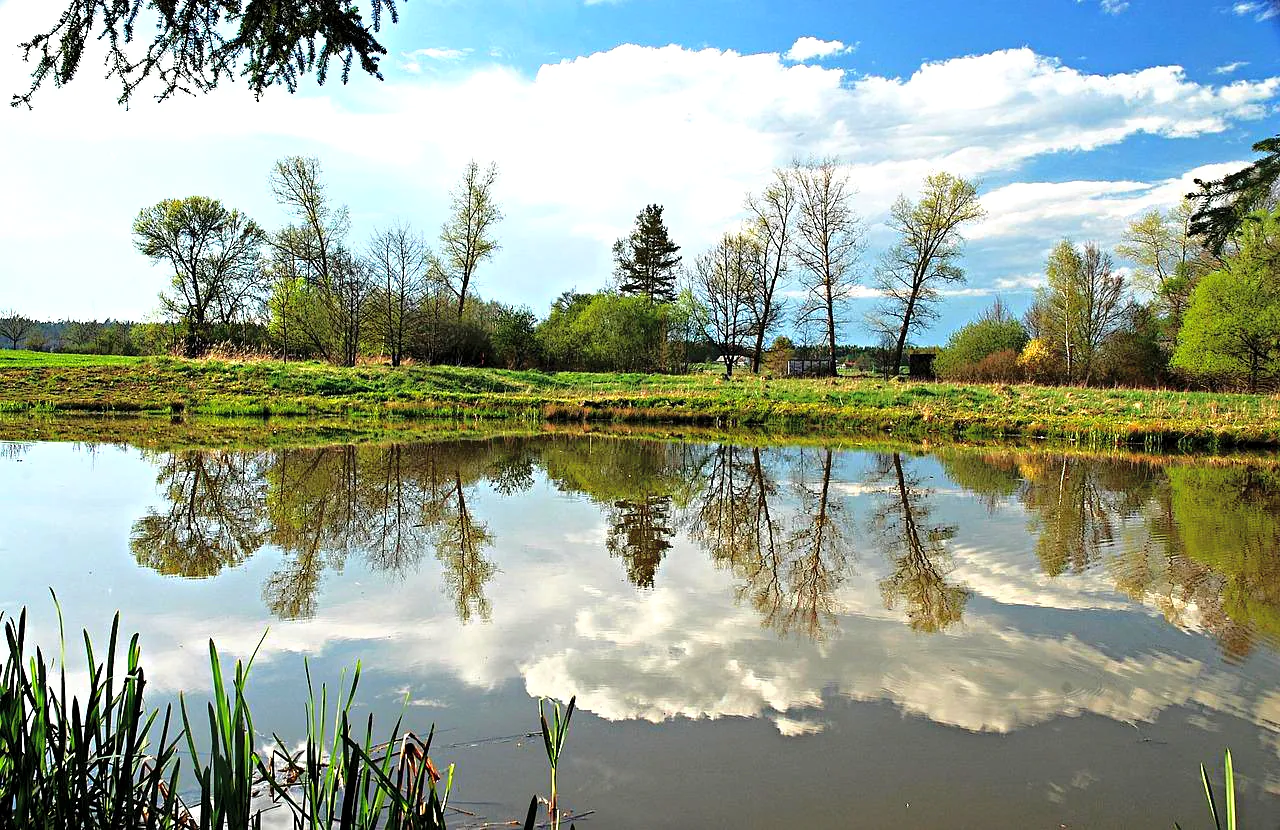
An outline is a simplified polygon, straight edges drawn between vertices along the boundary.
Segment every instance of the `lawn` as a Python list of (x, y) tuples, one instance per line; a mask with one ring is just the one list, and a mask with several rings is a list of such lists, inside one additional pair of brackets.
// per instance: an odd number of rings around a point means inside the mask
[(831, 434), (885, 434), (920, 437), (1038, 437), (1161, 448), (1280, 447), (1280, 396), (1003, 385), (963, 385), (843, 378), (774, 380), (749, 376), (727, 380), (709, 373), (677, 376), (616, 373), (552, 373), (438, 366), (340, 368), (313, 362), (252, 362), (50, 355), (0, 351), (0, 412), (131, 412), (193, 415), (405, 419), (507, 419), (538, 422), (625, 422), (770, 429)]

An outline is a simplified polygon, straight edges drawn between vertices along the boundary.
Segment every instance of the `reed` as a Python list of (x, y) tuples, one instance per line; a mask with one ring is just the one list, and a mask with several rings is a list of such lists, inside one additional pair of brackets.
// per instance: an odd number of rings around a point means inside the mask
[[(28, 655), (26, 608), (15, 618), (0, 613), (8, 646), (0, 676), (0, 827), (45, 830), (258, 830), (265, 811), (285, 807), (296, 830), (444, 830), (455, 767), (439, 773), (430, 757), (434, 726), (425, 740), (402, 728), (402, 714), (385, 740), (377, 740), (373, 715), (356, 725), (350, 717), (360, 680), (360, 666), (342, 678), (332, 699), (327, 685), (315, 686), (307, 663), (306, 743), (293, 753), (277, 734), (274, 747), (260, 749), (246, 693), (255, 655), (225, 671), (214, 641), (208, 642), (212, 689), (203, 720), (193, 716), (185, 695), (179, 695), (180, 729), (170, 707), (151, 711), (143, 701), (146, 681), (137, 634), (119, 649), (119, 613), (114, 618), (105, 654), (99, 659), (87, 630), (84, 634), (88, 689), (71, 695), (60, 609), (55, 596), (60, 638), (59, 658), (51, 661), (40, 648)], [(557, 828), (555, 771), (574, 706), (572, 700), (563, 720), (556, 703), (553, 726), (542, 720), (552, 767), (551, 818)], [(530, 830), (536, 825), (536, 796), (523, 826)], [(189, 761), (191, 789), (184, 789), (182, 761)], [(196, 793), (190, 805), (182, 800), (184, 792)]]

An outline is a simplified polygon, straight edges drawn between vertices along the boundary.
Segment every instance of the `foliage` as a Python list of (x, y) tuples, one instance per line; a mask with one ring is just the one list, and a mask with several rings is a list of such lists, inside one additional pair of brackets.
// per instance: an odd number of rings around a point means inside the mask
[[(940, 378), (958, 380), (1008, 381), (1016, 378), (1008, 376), (993, 376), (994, 364), (979, 368), (989, 357), (998, 353), (1011, 352), (1013, 362), (1027, 345), (1029, 339), (1025, 329), (1019, 321), (1012, 319), (982, 319), (966, 325), (954, 333), (943, 350), (938, 354), (933, 367)], [(1000, 374), (1009, 374), (1001, 368)], [(1013, 369), (1016, 376), (1017, 370), (1016, 364)]]
[(547, 357), (554, 368), (592, 370), (653, 371), (663, 368), (664, 344), (674, 310), (670, 304), (652, 304), (647, 296), (630, 296), (604, 292), (592, 295), (574, 294), (560, 299), (545, 322), (538, 329)]
[(1137, 266), (1132, 279), (1134, 286), (1150, 294), (1157, 312), (1167, 315), (1174, 327), (1180, 324), (1197, 277), (1202, 270), (1196, 245), (1188, 233), (1193, 204), (1185, 198), (1179, 205), (1165, 213), (1155, 210), (1143, 214), (1129, 224), (1116, 251), (1118, 255), (1135, 262)]
[[(277, 232), (273, 239), (273, 268), (278, 308), (288, 312), (281, 326), (293, 327), (300, 342), (332, 362), (352, 367), (360, 353), (373, 289), (367, 268), (346, 248), (345, 239), (351, 223), (346, 206), (335, 206), (328, 197), (318, 159), (294, 156), (278, 160), (269, 179), (276, 202), (293, 212), (296, 223)], [(286, 336), (285, 351), (292, 347)]]
[(1256, 142), (1252, 147), (1253, 152), (1267, 154), (1252, 164), (1214, 181), (1194, 180), (1199, 190), (1186, 197), (1195, 201), (1195, 210), (1189, 219), (1188, 235), (1202, 239), (1205, 246), (1215, 253), (1221, 253), (1229, 241), (1238, 231), (1249, 213), (1256, 210), (1270, 208), (1277, 179), (1280, 178), (1280, 135)]
[(524, 307), (513, 309), (501, 308), (491, 338), (492, 344), (497, 362), (502, 366), (509, 369), (521, 369), (539, 365), (541, 361), (541, 345), (537, 335), (537, 317), (529, 308)]
[(765, 365), (769, 373), (776, 377), (784, 377), (787, 373), (789, 364), (795, 352), (794, 344), (788, 337), (780, 336), (774, 339), (769, 348), (765, 361)]
[(1224, 260), (1223, 267), (1203, 277), (1192, 298), (1172, 361), (1173, 366), (1202, 381), (1223, 385), (1245, 386), (1252, 391), (1280, 376), (1280, 282), (1276, 277), (1277, 264), (1280, 260), (1280, 212), (1265, 212), (1249, 215), (1237, 236), (1238, 251)]
[(1099, 351), (1106, 340), (1121, 329), (1131, 314), (1131, 304), (1123, 274), (1112, 269), (1112, 258), (1091, 241), (1078, 249), (1070, 240), (1063, 240), (1052, 250), (1046, 266), (1047, 286), (1038, 290), (1035, 304), (1028, 314), (1032, 336), (1042, 340), (1055, 354), (1065, 370), (1062, 380), (1088, 385), (1095, 381)]
[(677, 254), (680, 249), (671, 239), (663, 218), (663, 205), (649, 204), (637, 215), (634, 228), (630, 235), (617, 240), (613, 247), (618, 293), (646, 297), (651, 303), (672, 302), (676, 297), (676, 275), (681, 259)]
[[(318, 84), (325, 81), (331, 61), (339, 61), (344, 83), (356, 58), (364, 72), (381, 79), (377, 61), (386, 51), (375, 38), (384, 12), (397, 21), (396, 0), (370, 0), (371, 22), (366, 25), (356, 4), (342, 0), (246, 0), (70, 0), (55, 26), (20, 44), (26, 61), (36, 60), (29, 91), (13, 95), (12, 106), (30, 105), (36, 90), (50, 79), (59, 87), (73, 80), (93, 40), (107, 44), (107, 77), (117, 77), (122, 86), (119, 102), (126, 105), (137, 88), (150, 76), (158, 82), (157, 97), (162, 100), (180, 92), (199, 93), (211, 91), (223, 78), (241, 74), (257, 98), (271, 85), (282, 84), (294, 92), (300, 76), (315, 71)], [(132, 47), (140, 13), (145, 24), (155, 23), (155, 35), (144, 50)]]
[(1036, 337), (1029, 340), (1018, 357), (1018, 366), (1029, 380), (1040, 382), (1048, 382), (1058, 377), (1064, 370), (1057, 358), (1056, 354), (1043, 338)]
[(483, 261), (490, 259), (500, 246), (492, 235), (493, 226), (504, 218), (493, 195), (493, 187), (497, 177), (497, 165), (492, 163), (482, 170), (476, 160), (471, 160), (465, 169), (462, 179), (451, 193), (450, 218), (441, 226), (440, 238), (442, 259), (436, 267), (442, 271), (446, 283), (457, 298), (457, 316), (460, 320), (464, 315), (467, 298), (476, 270)]
[(160, 295), (163, 310), (183, 322), (186, 338), (185, 353), (189, 358), (201, 354), (210, 342), (209, 325), (214, 322), (227, 325), (243, 319), (250, 305), (258, 301), (262, 271), (259, 260), (267, 235), (257, 224), (237, 210), (225, 208), (219, 201), (197, 196), (182, 199), (167, 199), (141, 211), (132, 225), (135, 247), (155, 263), (166, 263), (173, 271), (171, 290)]
[(1148, 307), (1135, 305), (1130, 307), (1127, 321), (1101, 344), (1098, 357), (1098, 380), (1101, 384), (1134, 388), (1165, 386), (1172, 380), (1168, 367), (1169, 356), (1162, 345), (1164, 327)]
[(963, 282), (964, 274), (957, 264), (962, 251), (961, 226), (982, 218), (984, 211), (978, 199), (976, 183), (940, 171), (927, 177), (919, 200), (913, 203), (901, 194), (891, 208), (889, 226), (899, 239), (884, 256), (876, 275), (876, 286), (884, 298), (868, 320), (873, 331), (892, 334), (896, 340), (889, 367), (900, 367), (910, 334), (924, 329), (938, 317), (937, 307), (941, 300), (940, 286)]

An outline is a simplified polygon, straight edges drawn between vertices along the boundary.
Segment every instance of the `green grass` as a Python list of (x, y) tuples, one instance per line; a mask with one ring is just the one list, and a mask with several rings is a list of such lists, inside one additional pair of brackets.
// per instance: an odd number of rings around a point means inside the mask
[(145, 359), (139, 357), (35, 352), (23, 350), (14, 350), (0, 349), (0, 369), (21, 367), (127, 365), (136, 363)]
[[(617, 373), (553, 373), (439, 366), (339, 368), (317, 363), (191, 361), (168, 358), (95, 358), (28, 353), (2, 352), (12, 358), (0, 364), (0, 413), (139, 413), (234, 417), (289, 416), (386, 424), (433, 419), (587, 423), (640, 423), (727, 428), (765, 428), (794, 433), (850, 434), (965, 439), (1028, 437), (1129, 445), (1152, 449), (1215, 449), (1280, 446), (1280, 396), (996, 385), (923, 384), (860, 379), (768, 379), (749, 376), (727, 380), (707, 374), (675, 376)], [(283, 419), (273, 417), (269, 428), (278, 429)]]

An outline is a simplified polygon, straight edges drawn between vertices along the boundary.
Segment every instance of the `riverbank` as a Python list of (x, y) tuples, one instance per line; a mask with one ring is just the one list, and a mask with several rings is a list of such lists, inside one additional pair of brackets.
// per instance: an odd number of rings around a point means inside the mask
[[(405, 430), (412, 421), (517, 421), (527, 423), (621, 423), (774, 430), (778, 432), (961, 439), (1042, 438), (1168, 450), (1213, 450), (1280, 447), (1280, 400), (1278, 396), (1139, 390), (1112, 390), (1010, 385), (962, 385), (853, 379), (765, 379), (751, 376), (726, 380), (717, 375), (676, 376), (610, 373), (557, 373), (435, 366), (341, 368), (310, 362), (183, 360), (168, 358), (101, 358), (0, 351), (0, 413), (98, 413), (270, 419), (271, 429), (290, 431), (302, 427), (293, 418), (317, 420), (336, 433), (367, 430), (369, 426), (346, 423), (374, 419), (378, 430)], [(8, 438), (40, 438), (8, 431)]]

